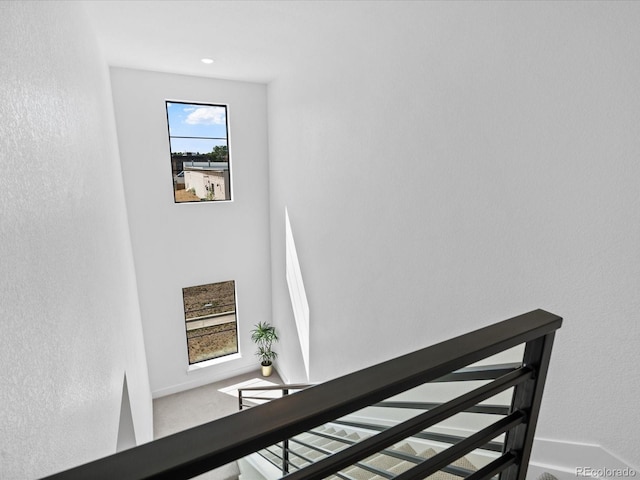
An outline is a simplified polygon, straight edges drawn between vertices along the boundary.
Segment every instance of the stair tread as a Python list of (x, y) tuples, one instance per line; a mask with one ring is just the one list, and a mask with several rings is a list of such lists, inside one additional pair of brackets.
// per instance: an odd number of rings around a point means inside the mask
[(315, 439), (308, 442), (307, 443), (317, 446), (321, 447), (331, 442), (333, 442), (333, 440), (325, 437), (319, 437)]
[(461, 458), (452, 463), (452, 465), (467, 469), (468, 470), (476, 471), (477, 467), (470, 462), (466, 457), (461, 457)]
[(343, 449), (349, 445), (342, 442), (336, 441), (332, 441), (328, 443), (323, 445), (323, 448), (335, 452), (339, 450)]
[(409, 444), (405, 442), (406, 443), (404, 443), (400, 445), (394, 445), (391, 450), (393, 450), (411, 455), (416, 456), (418, 456), (418, 454), (414, 448)]
[[(470, 462), (467, 457), (462, 457), (457, 460), (451, 464), (451, 465), (467, 469), (468, 470), (476, 471), (477, 467)], [(438, 453), (433, 448), (429, 448), (417, 454), (417, 456), (423, 457), (423, 458), (427, 459), (432, 457)]]
[(377, 468), (381, 470), (389, 470), (397, 465), (401, 463), (409, 463), (398, 458), (383, 454), (377, 454), (366, 459), (361, 462), (373, 467)]
[(378, 476), (374, 473), (366, 470), (356, 466), (354, 466), (344, 470), (344, 474), (348, 475), (356, 480), (371, 480), (373, 476)]
[(416, 464), (406, 461), (401, 461), (401, 462), (394, 466), (388, 469), (388, 472), (395, 474), (399, 474), (404, 472), (415, 466)]
[(430, 458), (437, 454), (437, 453), (433, 448), (429, 448), (417, 454), (417, 456), (422, 457), (426, 459)]

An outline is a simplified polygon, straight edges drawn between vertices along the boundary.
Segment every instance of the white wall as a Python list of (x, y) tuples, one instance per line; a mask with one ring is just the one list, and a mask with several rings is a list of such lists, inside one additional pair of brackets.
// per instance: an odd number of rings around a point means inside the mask
[[(270, 262), (266, 109), (266, 85), (228, 81), (117, 68), (111, 68), (111, 75), (125, 191), (138, 284), (151, 387), (154, 396), (163, 396), (260, 367), (250, 340), (250, 331), (258, 321), (271, 321)], [(232, 201), (189, 204), (174, 204), (165, 105), (166, 99), (228, 104), (231, 167)], [(181, 288), (235, 279), (237, 298), (237, 315), (241, 358), (187, 373), (188, 362)]]
[[(321, 381), (539, 307), (566, 317), (558, 335), (538, 430), (540, 437), (602, 445), (631, 464), (640, 465), (638, 442), (640, 375), (638, 364), (640, 285), (640, 145), (639, 46), (640, 3), (554, 2), (372, 2), (363, 7), (358, 2), (335, 4), (328, 10), (315, 3), (290, 8), (318, 9), (313, 16), (329, 33), (309, 59), (268, 86), (271, 190), (273, 313), (277, 326), (289, 336), (296, 336), (284, 274), (285, 206), (289, 213), (310, 308), (311, 381)], [(292, 342), (281, 357), (281, 374), (293, 381), (304, 378), (300, 349)], [(353, 8), (362, 8), (358, 24), (345, 21)]]
[(132, 256), (121, 177), (107, 69), (79, 4), (38, 2), (0, 2), (0, 185), (0, 265), (0, 478), (20, 480), (39, 477), (116, 452), (123, 381), (126, 373), (135, 435), (138, 442), (152, 440), (152, 410)]

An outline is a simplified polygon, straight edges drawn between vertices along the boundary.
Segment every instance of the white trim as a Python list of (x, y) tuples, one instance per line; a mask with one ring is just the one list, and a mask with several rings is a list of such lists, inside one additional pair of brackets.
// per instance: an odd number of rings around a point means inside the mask
[(188, 374), (194, 371), (209, 367), (230, 361), (241, 359), (242, 357), (240, 353), (235, 353), (220, 357), (192, 364), (187, 367), (187, 372)]
[(280, 370), (276, 368), (276, 364), (274, 362), (273, 369), (278, 376), (279, 376), (282, 381), (283, 384), (287, 384), (292, 383), (289, 379), (289, 378), (282, 374)]
[[(206, 370), (199, 370), (203, 373), (200, 375), (195, 371), (190, 373), (195, 378), (189, 381), (167, 387), (152, 392), (152, 398), (156, 399), (162, 397), (187, 390), (230, 378), (242, 374), (252, 372), (258, 372), (254, 363), (235, 368), (229, 368), (227, 365), (219, 374), (211, 375), (211, 370), (205, 375)], [(260, 375), (260, 373), (256, 373), (256, 375)]]
[[(618, 479), (631, 478), (640, 479), (640, 471), (619, 458), (601, 446), (592, 444), (536, 438), (533, 447), (526, 480), (535, 480), (544, 472), (549, 472), (560, 480), (574, 480), (584, 478), (605, 480), (614, 478)], [(577, 468), (591, 469), (594, 473), (599, 470), (608, 469), (613, 470), (618, 469), (636, 473), (626, 476), (607, 476), (605, 471), (603, 475), (589, 475), (583, 470), (584, 474), (578, 475)]]
[[(282, 470), (278, 469), (277, 467), (257, 453), (253, 453), (247, 456), (246, 456), (241, 459), (242, 461), (246, 461), (256, 472), (264, 478), (268, 480), (273, 480), (282, 478)], [(242, 474), (242, 468), (241, 471)]]

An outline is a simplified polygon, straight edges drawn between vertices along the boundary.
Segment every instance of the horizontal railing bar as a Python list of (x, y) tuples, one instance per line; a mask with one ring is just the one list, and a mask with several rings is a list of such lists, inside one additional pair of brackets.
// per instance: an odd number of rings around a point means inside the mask
[[(387, 455), (393, 457), (416, 464), (423, 462), (425, 458), (394, 450), (385, 449), (378, 452), (383, 455)], [(465, 468), (450, 465), (442, 469), (442, 471), (463, 478), (470, 475), (474, 472)], [(311, 431), (306, 433), (308, 433), (350, 445), (358, 443), (356, 440), (352, 440), (341, 437), (337, 437), (334, 435)], [(310, 449), (318, 451), (325, 454), (328, 450), (321, 448), (317, 446), (295, 438), (289, 439), (289, 444), (296, 443)], [(311, 460), (299, 454), (289, 446), (289, 452), (297, 456), (310, 463), (314, 463), (314, 460)], [(360, 467), (364, 465), (361, 461), (353, 465)], [(385, 471), (390, 478), (394, 476)], [(307, 466), (297, 467), (298, 470)]]
[(303, 389), (313, 386), (313, 384), (280, 384), (278, 385), (259, 386), (253, 387), (244, 387), (238, 388), (238, 391), (249, 391), (272, 390)]
[(390, 479), (395, 477), (395, 475), (390, 473), (386, 471), (370, 465), (363, 463), (357, 463), (351, 467), (356, 467), (365, 470), (374, 474), (385, 478)]
[[(293, 438), (288, 441), (297, 443), (306, 447), (320, 452), (325, 454), (329, 456), (337, 452), (331, 451), (315, 445), (307, 443), (297, 439)], [(366, 465), (358, 463), (354, 465), (360, 467), (377, 474), (386, 478), (392, 478), (393, 475), (383, 470), (378, 469), (374, 467), (364, 466)], [(326, 437), (336, 441), (340, 441), (342, 443), (349, 444), (339, 439), (339, 437), (335, 439), (331, 437)], [(289, 450), (292, 454), (295, 451), (290, 448)], [(307, 467), (302, 467), (298, 469), (306, 468)]]
[(463, 368), (450, 373), (432, 381), (431, 383), (436, 383), (458, 381), (491, 380), (497, 378), (518, 368), (523, 364), (520, 362), (518, 363), (510, 363), (490, 365), (484, 365), (468, 367)]
[[(303, 433), (308, 433), (317, 436), (341, 442), (350, 445), (352, 445), (359, 442), (358, 441), (349, 439), (331, 434), (328, 434), (324, 432), (318, 432), (314, 430), (312, 430)], [(295, 437), (289, 439), (299, 443), (300, 441)]]
[(281, 397), (267, 397), (249, 396), (244, 396), (243, 394), (243, 399), (262, 400), (274, 400)]
[[(439, 403), (429, 402), (384, 401), (370, 406), (375, 407), (383, 407), (392, 408), (411, 409), (426, 410), (431, 409), (442, 404), (442, 402)], [(501, 415), (506, 415), (509, 413), (510, 407), (501, 405), (476, 405), (463, 411), (467, 413), (477, 413)]]
[[(264, 449), (270, 453), (278, 459), (278, 463), (277, 464), (271, 459), (262, 454), (262, 450), (257, 452), (259, 454), (266, 460), (273, 465), (279, 469), (281, 469), (283, 458), (278, 454), (274, 452), (268, 448)], [(309, 463), (313, 463), (313, 460), (307, 458), (289, 449), (289, 453), (294, 455), (300, 458)], [(302, 468), (294, 464), (291, 460), (287, 460), (287, 464), (297, 469)]]
[[(297, 443), (307, 448), (318, 451), (328, 456), (334, 453), (328, 450), (305, 442), (294, 438), (292, 438), (288, 441)], [(318, 460), (309, 459), (300, 454), (296, 453), (293, 449), (289, 448), (289, 452), (299, 457), (312, 464)], [(353, 478), (339, 472), (334, 473), (334, 475), (347, 480), (351, 480)], [(301, 466), (303, 467), (296, 466), (296, 469), (299, 470), (307, 466)]]
[[(453, 444), (457, 443), (464, 438), (459, 436), (434, 432), (419, 432), (412, 435), (412, 437), (435, 441), (443, 443)], [(380, 425), (357, 422), (339, 420), (335, 420), (333, 423), (346, 426), (357, 427), (381, 432), (385, 431), (390, 427)], [(501, 452), (503, 448), (503, 444), (500, 442), (489, 442), (484, 449), (492, 451)]]
[(281, 461), (283, 460), (282, 456), (275, 452), (271, 450), (271, 447), (268, 447), (263, 449), (265, 450), (271, 454), (276, 457)]
[(353, 477), (348, 475), (341, 472), (336, 472), (334, 475), (345, 480), (357, 480)]
[[(290, 439), (289, 440), (308, 448), (316, 450), (322, 453), (331, 454), (335, 453), (334, 451), (330, 451), (309, 443), (305, 440), (300, 440), (295, 437), (294, 437)], [(322, 435), (322, 437), (327, 438), (338, 441), (332, 437), (330, 437)], [(346, 442), (340, 442), (342, 443), (349, 444)]]
[[(313, 463), (313, 459), (310, 459), (301, 454), (297, 453), (296, 451), (291, 448), (289, 448), (289, 453), (309, 463)], [(298, 470), (300, 467), (296, 465), (291, 462), (288, 463), (290, 463), (296, 467)]]
[[(425, 460), (423, 457), (408, 454), (401, 451), (389, 449), (385, 449), (376, 453), (379, 453), (413, 463), (418, 464)], [(307, 433), (337, 441), (351, 445), (359, 443), (359, 441), (324, 433), (311, 430)], [(442, 471), (461, 477), (466, 477), (474, 472), (474, 471), (452, 465), (442, 469)], [(288, 441), (297, 443), (310, 448), (314, 448), (304, 442), (293, 437)], [(289, 449), (293, 453), (294, 449)]]
[(273, 465), (277, 465), (272, 461), (266, 456), (265, 455), (261, 449), (260, 451), (256, 452), (255, 452), (271, 464)]
[(333, 455), (329, 458), (321, 460), (287, 476), (287, 480), (320, 480), (340, 470), (405, 439), (412, 436), (426, 428), (430, 427), (451, 416), (452, 410), (460, 410), (493, 396), (500, 391), (507, 389), (532, 378), (533, 374), (532, 370), (526, 366), (521, 368), (461, 396), (454, 399), (447, 403), (416, 416), (398, 425), (389, 428)]
[(48, 477), (49, 480), (83, 480), (87, 478), (94, 480), (137, 480), (141, 478), (177, 480), (188, 479), (243, 457), (260, 449), (388, 398), (426, 382), (431, 381), (517, 345), (534, 340), (557, 330), (562, 324), (562, 318), (543, 310), (535, 310), (365, 369), (310, 387), (295, 394), (206, 423), (68, 470)]
[(518, 457), (511, 453), (505, 453), (482, 468), (473, 473), (464, 480), (487, 480), (514, 464), (518, 463)]
[(489, 439), (499, 435), (521, 424), (526, 422), (526, 415), (521, 411), (517, 411), (485, 428), (447, 449), (439, 453), (422, 463), (395, 477), (398, 480), (421, 480), (437, 472), (444, 466), (448, 465), (474, 450), (482, 446)]
[[(282, 464), (285, 460), (280, 454), (273, 452), (269, 447), (264, 449), (270, 453), (278, 459), (278, 465), (271, 460), (263, 455), (263, 457), (267, 460), (273, 465), (280, 469), (282, 468)], [(288, 466), (292, 466), (297, 469), (301, 469), (296, 465), (289, 459), (287, 459), (286, 462)], [(300, 457), (309, 462), (310, 460), (298, 455), (294, 452), (289, 449), (287, 453), (293, 454)], [(276, 446), (280, 446), (277, 443)], [(282, 450), (282, 447), (279, 448)]]
[[(268, 447), (263, 449), (278, 459), (278, 463), (274, 463), (274, 460), (269, 458), (261, 452), (263, 450), (256, 452), (260, 455), (267, 461), (279, 469), (282, 469), (282, 463), (285, 462), (284, 458), (279, 454), (274, 452)], [(291, 461), (287, 459), (286, 464), (295, 468), (298, 469), (300, 468)], [(299, 455), (296, 455), (302, 458), (309, 463), (310, 460), (304, 458)], [(289, 449), (289, 453), (297, 454)], [(281, 448), (282, 451), (282, 447)]]
[(324, 448), (321, 446), (310, 444), (303, 440), (298, 440), (293, 438), (289, 441), (293, 441), (308, 448), (315, 450), (323, 454), (328, 456), (334, 454), (335, 452)]

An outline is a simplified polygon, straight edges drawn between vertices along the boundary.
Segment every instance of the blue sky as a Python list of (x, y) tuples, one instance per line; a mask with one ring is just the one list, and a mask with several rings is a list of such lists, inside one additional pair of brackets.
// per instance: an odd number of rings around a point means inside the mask
[(205, 139), (193, 139), (171, 138), (171, 152), (195, 152), (206, 153), (211, 151), (215, 145), (227, 145), (226, 116), (226, 106), (213, 106), (194, 104), (167, 102), (167, 108), (170, 136), (209, 137)]

